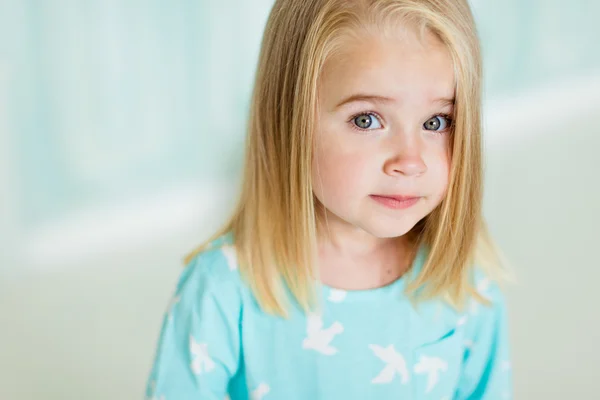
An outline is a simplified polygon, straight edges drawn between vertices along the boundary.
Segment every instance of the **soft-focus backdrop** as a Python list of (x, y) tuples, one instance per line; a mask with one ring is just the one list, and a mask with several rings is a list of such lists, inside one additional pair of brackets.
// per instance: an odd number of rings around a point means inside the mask
[[(240, 174), (245, 119), (260, 39), (272, 0), (119, 1), (113, 0), (0, 0), (0, 400), (56, 399), (123, 400), (142, 398), (163, 313), (182, 267), (182, 256), (218, 226), (231, 208)], [(508, 291), (517, 400), (599, 399), (597, 387), (600, 378), (600, 313), (598, 244), (600, 216), (600, 26), (600, 1), (516, 0), (490, 1), (472, 0), (485, 54), (486, 195), (484, 208), (491, 230), (517, 271), (520, 282)]]

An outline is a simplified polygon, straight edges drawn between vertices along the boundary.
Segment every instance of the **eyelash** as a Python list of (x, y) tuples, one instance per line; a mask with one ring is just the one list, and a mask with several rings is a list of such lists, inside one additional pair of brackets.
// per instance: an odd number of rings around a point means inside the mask
[[(378, 113), (371, 111), (365, 111), (354, 114), (348, 121), (348, 122), (354, 130), (364, 133), (365, 132), (375, 131), (372, 129), (363, 129), (358, 127), (354, 124), (354, 120), (359, 116), (364, 115), (375, 116), (379, 121), (381, 125), (383, 125), (382, 120), (383, 119)], [(454, 125), (454, 121), (451, 115), (444, 113), (439, 113), (434, 115), (429, 118), (430, 119), (434, 117), (441, 117), (445, 118), (448, 122), (448, 126), (446, 129), (439, 131), (431, 131), (432, 133), (437, 134), (442, 134), (451, 131)]]

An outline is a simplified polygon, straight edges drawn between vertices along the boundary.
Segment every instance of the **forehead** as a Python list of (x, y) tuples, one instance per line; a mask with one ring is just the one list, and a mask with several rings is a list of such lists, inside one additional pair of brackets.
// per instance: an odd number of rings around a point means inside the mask
[(393, 98), (399, 102), (426, 103), (441, 98), (450, 98), (454, 97), (455, 80), (452, 59), (445, 45), (434, 34), (427, 32), (421, 37), (407, 30), (402, 30), (396, 35), (379, 35), (370, 33), (362, 37), (350, 36), (340, 42), (339, 50), (327, 60), (319, 84), (321, 97), (325, 101), (357, 93), (368, 93)]

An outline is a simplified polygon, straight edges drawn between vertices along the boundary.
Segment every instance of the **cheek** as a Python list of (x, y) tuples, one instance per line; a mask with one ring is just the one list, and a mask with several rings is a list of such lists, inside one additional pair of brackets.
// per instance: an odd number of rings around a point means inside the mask
[(360, 190), (363, 179), (360, 177), (366, 173), (369, 158), (359, 152), (349, 148), (340, 143), (326, 143), (319, 143), (315, 150), (312, 169), (313, 184), (318, 198), (320, 193), (324, 193), (329, 197), (338, 197), (347, 196)]
[(451, 156), (448, 150), (443, 147), (430, 156), (429, 164), (429, 169), (430, 175), (437, 190), (436, 190), (439, 194), (440, 198), (444, 196), (448, 187), (450, 171)]

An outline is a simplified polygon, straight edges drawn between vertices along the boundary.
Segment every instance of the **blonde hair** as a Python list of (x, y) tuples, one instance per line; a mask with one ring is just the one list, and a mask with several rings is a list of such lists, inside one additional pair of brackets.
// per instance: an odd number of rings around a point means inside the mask
[(474, 263), (487, 269), (488, 274), (497, 278), (500, 271), (498, 253), (487, 232), (482, 216), (481, 81), (481, 55), (473, 18), (466, 0), (276, 0), (264, 34), (250, 110), (242, 191), (236, 208), (230, 220), (207, 242), (187, 256), (186, 264), (213, 240), (227, 233), (233, 234), (241, 272), (264, 311), (285, 316), (289, 305), (289, 294), (306, 312), (318, 304), (316, 293), (317, 273), (313, 268), (316, 250), (317, 219), (311, 181), (312, 135), (316, 125), (319, 77), (325, 63), (339, 47), (339, 39), (345, 34), (401, 22), (435, 34), (446, 45), (454, 64), (456, 86), (455, 113), (450, 176), (446, 197), (437, 208), (412, 229), (417, 244), (428, 247), (428, 254), (420, 272), (407, 288), (407, 292), (422, 299), (443, 297), (453, 306), (462, 307), (468, 295), (483, 300), (474, 288), (470, 272)]

